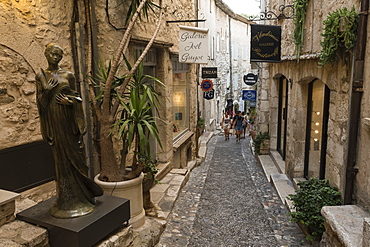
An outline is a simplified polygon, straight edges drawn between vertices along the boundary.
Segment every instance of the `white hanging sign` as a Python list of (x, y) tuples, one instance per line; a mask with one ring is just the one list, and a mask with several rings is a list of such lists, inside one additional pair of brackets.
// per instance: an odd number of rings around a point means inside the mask
[(179, 62), (181, 63), (208, 64), (208, 50), (209, 44), (208, 33), (208, 29), (202, 28), (184, 26), (180, 26), (179, 49)]

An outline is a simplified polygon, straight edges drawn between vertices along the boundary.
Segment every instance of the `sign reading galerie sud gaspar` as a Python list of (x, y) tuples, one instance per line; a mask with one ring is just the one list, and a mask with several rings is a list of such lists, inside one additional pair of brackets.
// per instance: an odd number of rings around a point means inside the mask
[(251, 24), (251, 49), (250, 62), (280, 62), (281, 48), (281, 26)]
[(201, 64), (208, 63), (208, 29), (202, 28), (184, 26), (180, 26), (179, 49), (179, 63), (190, 63)]

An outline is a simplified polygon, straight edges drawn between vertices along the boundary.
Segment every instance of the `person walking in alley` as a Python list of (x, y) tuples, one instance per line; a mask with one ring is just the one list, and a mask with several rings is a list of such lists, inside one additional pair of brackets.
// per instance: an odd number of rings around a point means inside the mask
[(221, 126), (224, 132), (225, 140), (229, 140), (230, 131), (231, 123), (231, 118), (227, 112), (226, 111), (223, 117), (221, 122)]
[(241, 111), (237, 111), (236, 114), (233, 119), (233, 123), (232, 123), (236, 133), (236, 142), (240, 142), (241, 132), (242, 134), (243, 128), (243, 121), (244, 119), (241, 114)]
[(245, 138), (248, 125), (248, 122), (244, 112), (241, 113), (243, 114), (241, 114), (243, 118), (242, 126), (243, 130), (242, 129), (243, 139), (245, 139)]

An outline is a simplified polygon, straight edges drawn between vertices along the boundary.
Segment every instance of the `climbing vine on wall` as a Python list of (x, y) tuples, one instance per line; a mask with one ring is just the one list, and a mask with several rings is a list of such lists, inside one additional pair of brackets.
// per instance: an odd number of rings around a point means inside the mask
[(296, 55), (298, 62), (300, 55), (301, 51), (304, 44), (304, 34), (305, 18), (309, 1), (310, 0), (295, 0), (294, 5), (295, 14), (294, 23), (295, 26), (293, 35), (293, 39), (296, 46)]
[(324, 38), (321, 43), (322, 49), (320, 57), (319, 66), (321, 67), (328, 63), (333, 64), (336, 60), (336, 56), (338, 48), (340, 43), (344, 44), (346, 52), (348, 52), (353, 49), (356, 43), (357, 39), (356, 35), (358, 24), (359, 15), (355, 11), (354, 7), (350, 10), (344, 7), (333, 12), (328, 15), (327, 19), (323, 21), (324, 27), (324, 32), (321, 34)]

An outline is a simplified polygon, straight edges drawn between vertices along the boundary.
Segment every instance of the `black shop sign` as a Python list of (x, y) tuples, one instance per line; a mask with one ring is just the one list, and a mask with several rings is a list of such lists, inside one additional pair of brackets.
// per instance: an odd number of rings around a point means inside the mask
[(217, 78), (217, 67), (202, 67), (202, 78)]
[(263, 25), (251, 24), (251, 47), (250, 62), (280, 62), (281, 50), (281, 26), (267, 25)]
[(249, 85), (253, 85), (256, 84), (258, 79), (258, 75), (256, 75), (252, 73), (248, 73), (248, 74), (243, 76), (243, 80), (245, 84)]
[(208, 100), (210, 100), (214, 98), (214, 94), (215, 90), (213, 89), (209, 90), (211, 91), (207, 91), (203, 92), (203, 97)]

